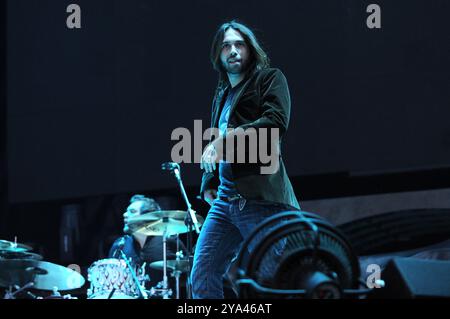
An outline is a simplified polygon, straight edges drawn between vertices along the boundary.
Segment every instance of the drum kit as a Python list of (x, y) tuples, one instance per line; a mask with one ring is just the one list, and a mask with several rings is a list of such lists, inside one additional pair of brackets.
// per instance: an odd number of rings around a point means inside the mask
[[(41, 255), (31, 252), (31, 247), (26, 245), (17, 243), (17, 241), (12, 242), (4, 240), (0, 240), (0, 287), (7, 288), (3, 299), (15, 299), (23, 293), (32, 298), (41, 299), (76, 299), (68, 295), (63, 296), (58, 292), (76, 289), (84, 285), (85, 281), (83, 277), (76, 271), (72, 269), (52, 263), (44, 261)], [(44, 297), (38, 297), (29, 291), (29, 289), (35, 289), (43, 291), (51, 291), (52, 295)]]
[[(187, 212), (183, 211), (156, 211), (130, 218), (128, 222), (132, 234), (140, 234), (148, 236), (163, 236), (163, 260), (152, 262), (149, 266), (154, 269), (163, 270), (163, 280), (149, 290), (145, 290), (145, 282), (149, 279), (145, 274), (145, 265), (138, 267), (132, 264), (121, 250), (121, 259), (115, 258), (102, 259), (93, 263), (88, 269), (87, 279), (91, 283), (87, 293), (87, 299), (131, 299), (159, 297), (167, 299), (173, 295), (168, 283), (168, 272), (176, 279), (176, 299), (180, 298), (180, 276), (184, 273), (190, 273), (190, 264), (181, 251), (176, 253), (176, 260), (167, 260), (167, 237), (189, 232), (189, 228), (185, 223)], [(84, 277), (78, 272), (69, 268), (45, 261), (41, 255), (31, 252), (31, 247), (20, 243), (0, 240), (0, 287), (9, 288), (5, 294), (4, 299), (15, 299), (21, 293), (40, 299), (76, 299), (68, 295), (61, 295), (60, 291), (74, 290), (82, 287), (85, 283)], [(53, 292), (50, 296), (44, 298), (34, 296), (28, 289), (34, 289)], [(197, 214), (198, 224), (203, 224), (203, 218)]]
[[(96, 262), (88, 269), (88, 279), (91, 284), (88, 294), (88, 299), (127, 299), (161, 297), (164, 299), (169, 299), (173, 293), (168, 284), (168, 272), (176, 279), (176, 298), (180, 299), (180, 278), (182, 274), (190, 272), (190, 264), (189, 260), (184, 258), (182, 250), (177, 252), (175, 260), (167, 260), (167, 240), (169, 236), (177, 235), (190, 232), (189, 228), (185, 222), (187, 215), (186, 211), (174, 211), (156, 211), (129, 218), (128, 223), (130, 231), (133, 235), (158, 236), (163, 236), (163, 260), (153, 262), (149, 265), (151, 268), (163, 271), (163, 280), (149, 290), (145, 290), (145, 282), (148, 278), (145, 274), (145, 265), (139, 268), (132, 264), (120, 249), (120, 259), (103, 259)], [(196, 218), (199, 224), (203, 224), (203, 218), (197, 214)]]
[[(111, 258), (98, 260), (89, 267), (87, 277), (90, 284), (87, 294), (87, 299), (144, 299), (161, 297), (168, 300), (172, 295), (172, 291), (169, 287), (168, 276), (169, 271), (176, 280), (176, 298), (180, 299), (180, 277), (182, 273), (187, 273), (187, 298), (191, 297), (189, 274), (191, 269), (193, 256), (192, 241), (192, 235), (194, 231), (198, 234), (204, 219), (193, 210), (188, 198), (181, 179), (180, 166), (174, 162), (162, 163), (162, 169), (170, 172), (175, 176), (187, 207), (186, 211), (173, 210), (155, 211), (129, 218), (127, 223), (132, 235), (163, 236), (163, 260), (152, 262), (149, 266), (154, 269), (163, 270), (163, 280), (147, 291), (144, 283), (149, 280), (145, 273), (145, 264), (140, 267), (134, 265), (122, 250), (124, 246), (118, 248), (120, 258)], [(7, 289), (3, 299), (17, 299), (23, 294), (36, 299), (77, 299), (67, 295), (61, 295), (60, 291), (68, 291), (81, 288), (85, 283), (84, 277), (78, 272), (70, 268), (44, 261), (41, 255), (31, 252), (31, 247), (17, 242), (17, 237), (14, 242), (0, 240), (0, 286)], [(171, 236), (187, 233), (187, 259), (181, 251), (177, 252), (175, 260), (167, 260), (167, 239)], [(33, 289), (52, 292), (51, 296), (37, 297), (28, 290)]]

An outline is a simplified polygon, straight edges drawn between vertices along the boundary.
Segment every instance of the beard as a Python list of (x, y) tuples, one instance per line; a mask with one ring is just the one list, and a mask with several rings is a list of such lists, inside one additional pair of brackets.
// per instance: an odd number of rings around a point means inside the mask
[(238, 74), (245, 73), (247, 70), (248, 65), (247, 61), (240, 60), (240, 63), (230, 64), (229, 62), (223, 63), (223, 66), (226, 72), (230, 74)]

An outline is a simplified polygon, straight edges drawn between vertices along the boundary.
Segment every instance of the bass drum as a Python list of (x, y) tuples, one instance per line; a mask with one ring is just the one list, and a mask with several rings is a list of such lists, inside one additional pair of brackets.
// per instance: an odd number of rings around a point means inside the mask
[[(104, 259), (97, 261), (90, 266), (88, 270), (88, 280), (90, 283), (90, 287), (87, 292), (88, 299), (137, 299), (139, 295), (139, 291), (133, 279), (133, 277), (125, 261), (120, 259), (109, 258), (111, 259)], [(138, 279), (143, 276), (138, 275)]]

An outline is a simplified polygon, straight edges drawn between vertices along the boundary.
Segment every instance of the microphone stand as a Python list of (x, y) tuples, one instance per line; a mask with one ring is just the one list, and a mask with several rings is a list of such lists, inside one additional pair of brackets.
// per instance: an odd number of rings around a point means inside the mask
[(177, 164), (175, 165), (179, 166), (173, 170), (173, 172), (177, 180), (184, 200), (187, 206), (188, 215), (187, 215), (185, 223), (186, 223), (189, 228), (190, 226), (192, 231), (192, 226), (194, 227), (197, 234), (201, 233), (200, 232), (197, 218), (196, 217), (196, 211), (193, 210), (192, 207), (191, 203), (190, 203), (183, 184), (180, 173), (179, 165)]
[(193, 262), (192, 232), (195, 228), (196, 233), (199, 234), (200, 232), (197, 218), (196, 217), (196, 211), (194, 211), (186, 193), (181, 177), (179, 164), (171, 162), (167, 163), (162, 163), (162, 170), (169, 170), (173, 173), (177, 180), (181, 192), (184, 200), (187, 206), (187, 211), (188, 213), (185, 219), (185, 223), (188, 228), (187, 239), (187, 244), (188, 258), (189, 264), (186, 288), (187, 290), (187, 298), (190, 299), (192, 298), (191, 283), (190, 274)]
[(126, 256), (121, 248), (117, 249), (120, 253), (122, 258), (125, 262), (130, 271), (134, 281), (140, 294), (143, 299), (148, 299), (148, 295), (147, 294), (140, 284), (135, 272), (132, 267), (128, 260), (127, 256)]

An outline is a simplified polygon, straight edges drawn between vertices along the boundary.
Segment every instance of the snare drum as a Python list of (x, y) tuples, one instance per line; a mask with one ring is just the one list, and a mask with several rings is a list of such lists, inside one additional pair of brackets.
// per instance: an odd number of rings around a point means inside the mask
[[(139, 291), (133, 279), (133, 277), (125, 261), (121, 259), (109, 258), (111, 259), (104, 259), (97, 261), (90, 266), (88, 270), (88, 280), (90, 283), (90, 287), (87, 292), (88, 299), (108, 299), (114, 288), (114, 292), (110, 298), (113, 299), (136, 299), (139, 295)], [(141, 277), (138, 273), (138, 279)]]

